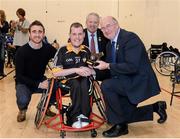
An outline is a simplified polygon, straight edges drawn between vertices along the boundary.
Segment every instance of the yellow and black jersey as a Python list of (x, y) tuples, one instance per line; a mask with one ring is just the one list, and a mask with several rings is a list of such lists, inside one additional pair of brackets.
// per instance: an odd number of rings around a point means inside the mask
[(73, 47), (71, 43), (68, 43), (67, 46), (61, 47), (56, 54), (54, 60), (54, 66), (59, 68), (61, 69), (78, 68), (82, 66), (88, 66), (86, 62), (87, 62), (88, 58), (89, 60), (91, 55), (89, 48), (84, 45), (82, 45), (81, 44), (80, 49), (78, 53), (76, 53), (73, 51)]

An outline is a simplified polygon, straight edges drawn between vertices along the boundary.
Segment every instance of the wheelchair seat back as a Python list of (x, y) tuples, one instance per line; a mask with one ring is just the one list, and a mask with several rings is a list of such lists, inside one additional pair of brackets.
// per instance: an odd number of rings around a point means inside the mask
[(150, 59), (155, 60), (158, 54), (159, 55), (162, 51), (162, 45), (155, 45), (151, 44), (151, 46), (150, 51), (151, 49), (150, 54)]
[(169, 49), (172, 53), (173, 52), (179, 56), (180, 56), (180, 53), (178, 49), (176, 48), (172, 48), (174, 47), (170, 46)]

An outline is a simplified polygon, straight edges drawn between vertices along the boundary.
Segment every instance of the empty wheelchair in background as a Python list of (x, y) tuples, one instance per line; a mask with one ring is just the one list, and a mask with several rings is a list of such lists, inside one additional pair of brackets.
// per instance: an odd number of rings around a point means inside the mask
[(161, 74), (166, 76), (170, 76), (171, 74), (175, 69), (174, 70), (175, 64), (175, 63), (177, 60), (179, 56), (178, 54), (172, 51), (167, 51), (160, 53), (156, 58), (154, 63), (155, 65), (155, 69)]
[(148, 51), (149, 58), (151, 63), (153, 63), (158, 55), (162, 52), (165, 51), (169, 50), (167, 46), (167, 43), (163, 42), (165, 43), (159, 44), (151, 44), (151, 46), (149, 50)]
[[(42, 95), (39, 103), (37, 107), (37, 110), (34, 123), (38, 129), (43, 124), (47, 126), (49, 128), (59, 131), (61, 137), (65, 137), (66, 135), (66, 131), (91, 131), (91, 137), (96, 137), (97, 135), (96, 129), (103, 125), (106, 120), (105, 109), (105, 104), (101, 91), (99, 83), (92, 77), (90, 77), (91, 83), (92, 83), (91, 88), (91, 98), (90, 96), (91, 107), (93, 107), (93, 104), (96, 104), (98, 110), (100, 115), (94, 113), (92, 108), (92, 111), (89, 118), (90, 120), (90, 124), (84, 127), (80, 128), (74, 128), (70, 126), (68, 126), (66, 120), (66, 114), (68, 107), (69, 109), (69, 104), (64, 104), (64, 103), (63, 99), (66, 98), (66, 94), (68, 93), (68, 86), (62, 83), (64, 79), (55, 79), (53, 78), (49, 79), (49, 86), (47, 90)], [(57, 112), (56, 116), (48, 118), (45, 115), (53, 89), (54, 85), (55, 86), (56, 94), (56, 105), (55, 103), (58, 112)]]
[(180, 89), (179, 91), (175, 90), (176, 88), (174, 87), (178, 84), (180, 84), (180, 57), (178, 57), (174, 65), (174, 70), (171, 74), (172, 88), (171, 96), (170, 105), (172, 105), (173, 97), (175, 96), (180, 97), (180, 95), (177, 95), (180, 93)]

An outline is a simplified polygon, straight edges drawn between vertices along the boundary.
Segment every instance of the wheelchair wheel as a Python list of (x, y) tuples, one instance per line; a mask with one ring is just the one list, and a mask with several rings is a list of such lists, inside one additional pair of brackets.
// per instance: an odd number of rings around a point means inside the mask
[(66, 136), (66, 131), (61, 130), (60, 133), (60, 137), (63, 138)]
[(46, 101), (47, 101), (48, 94), (47, 90), (44, 94), (44, 91), (41, 97), (40, 101), (37, 106), (37, 110), (34, 123), (35, 123), (36, 127), (38, 127), (41, 120), (43, 116), (43, 112), (45, 108)]
[(167, 51), (160, 53), (155, 60), (155, 61), (154, 65), (156, 70), (161, 74), (166, 76), (170, 76), (171, 74), (174, 70), (175, 61), (177, 60), (178, 56), (176, 53), (168, 51)]
[(105, 110), (106, 110), (104, 99), (101, 91), (100, 86), (98, 82), (99, 81), (94, 81), (93, 83), (94, 89), (93, 96), (93, 100), (96, 104), (99, 111), (102, 117), (106, 120), (107, 120), (107, 118), (105, 114)]
[(37, 106), (37, 111), (36, 113), (34, 122), (37, 128), (39, 128), (41, 125), (45, 116), (45, 115), (49, 102), (51, 96), (54, 83), (54, 79), (53, 78), (50, 82), (49, 80), (49, 85), (48, 89), (44, 92), (43, 92), (41, 97), (40, 100), (40, 101)]
[(94, 138), (97, 136), (97, 131), (94, 129), (92, 129), (91, 132), (91, 137)]

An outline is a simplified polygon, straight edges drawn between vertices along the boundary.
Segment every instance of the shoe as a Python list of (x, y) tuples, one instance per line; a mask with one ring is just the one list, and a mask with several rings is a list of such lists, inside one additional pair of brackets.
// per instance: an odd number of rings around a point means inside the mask
[(12, 68), (12, 64), (11, 63), (7, 63), (6, 65), (7, 69), (8, 67), (11, 68)]
[(81, 127), (81, 128), (86, 126), (89, 125), (90, 121), (88, 118), (89, 117), (87, 117), (82, 114), (81, 113), (78, 117), (80, 121)]
[(9, 68), (12, 68), (12, 64), (10, 64)]
[(26, 120), (26, 110), (22, 110), (21, 112), (20, 110), (17, 116), (17, 122), (22, 122)]
[(89, 125), (89, 122), (81, 122), (81, 127), (84, 127)]
[(52, 112), (49, 107), (46, 111), (46, 116), (52, 117), (56, 116), (56, 113)]
[(105, 131), (102, 133), (104, 137), (118, 137), (119, 136), (128, 134), (128, 128), (127, 124), (117, 124), (113, 126), (109, 129), (110, 130)]
[(162, 123), (164, 123), (167, 119), (167, 113), (166, 112), (167, 106), (165, 101), (159, 101), (153, 104), (154, 113), (155, 112), (161, 117), (156, 121), (161, 124)]
[(77, 115), (77, 121), (75, 121), (72, 125), (73, 128), (81, 128), (86, 126), (89, 125), (90, 122), (88, 121), (90, 121), (87, 117), (82, 114), (81, 113), (78, 117)]
[(81, 128), (81, 123), (79, 120), (75, 122), (72, 124), (73, 129), (74, 128)]
[(5, 77), (6, 75), (4, 73), (0, 73), (0, 76)]

